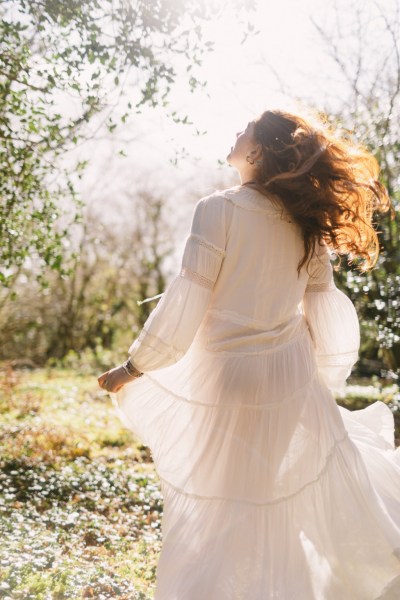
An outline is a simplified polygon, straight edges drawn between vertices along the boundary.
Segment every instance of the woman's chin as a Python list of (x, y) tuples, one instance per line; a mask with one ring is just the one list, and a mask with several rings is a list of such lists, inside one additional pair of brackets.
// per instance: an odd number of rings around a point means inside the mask
[(226, 162), (231, 166), (233, 167), (234, 165), (234, 158), (232, 156), (232, 151), (230, 151), (226, 158)]

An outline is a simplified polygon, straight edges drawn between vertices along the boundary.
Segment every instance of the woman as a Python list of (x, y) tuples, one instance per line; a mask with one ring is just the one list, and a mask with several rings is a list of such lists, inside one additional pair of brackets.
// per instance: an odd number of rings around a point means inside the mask
[(337, 406), (330, 390), (341, 390), (359, 354), (359, 324), (351, 300), (334, 286), (329, 249), (359, 260), (362, 270), (373, 267), (380, 249), (371, 221), (373, 210), (389, 208), (386, 190), (377, 182), (378, 165), (372, 156), (320, 126), (280, 111), (266, 111), (240, 132), (227, 160), (240, 174), (242, 184), (204, 198), (197, 204), (183, 256), (181, 271), (170, 284), (133, 345), (127, 363), (99, 376), (100, 386), (117, 394), (118, 411), (125, 424), (151, 449), (164, 496), (163, 545), (157, 569), (156, 600), (363, 600), (400, 598), (400, 470), (393, 447), (393, 418), (382, 402), (352, 413)]

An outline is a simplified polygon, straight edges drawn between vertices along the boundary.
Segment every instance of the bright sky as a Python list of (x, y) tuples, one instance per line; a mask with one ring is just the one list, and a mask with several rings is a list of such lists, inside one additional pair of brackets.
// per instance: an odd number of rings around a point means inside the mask
[[(257, 11), (249, 13), (248, 18), (252, 20), (259, 32), (243, 44), (243, 27), (230, 3), (220, 1), (227, 6), (221, 18), (204, 26), (204, 35), (215, 42), (214, 51), (206, 56), (199, 76), (208, 82), (205, 90), (190, 94), (185, 83), (175, 85), (170, 101), (183, 112), (187, 112), (199, 131), (207, 131), (206, 135), (195, 138), (190, 127), (175, 126), (153, 110), (146, 111), (138, 124), (141, 129), (152, 122), (156, 124), (154, 144), (149, 151), (154, 159), (154, 150), (163, 159), (169, 140), (174, 140), (178, 148), (183, 145), (209, 166), (219, 159), (224, 159), (234, 140), (234, 135), (252, 118), (267, 108), (280, 107), (294, 108), (294, 96), (311, 99), (318, 103), (326, 90), (321, 90), (326, 59), (322, 52), (320, 39), (310, 19), (311, 14), (322, 23), (326, 20), (331, 3), (318, 0), (258, 0)], [(291, 96), (280, 89), (278, 77)]]
[[(198, 173), (208, 181), (231, 176), (231, 168), (219, 169), (217, 161), (224, 160), (235, 139), (235, 134), (252, 118), (267, 108), (275, 106), (292, 107), (291, 99), (280, 90), (275, 70), (286, 87), (299, 96), (318, 99), (314, 84), (315, 76), (320, 70), (315, 51), (318, 37), (308, 17), (313, 13), (323, 20), (324, 4), (318, 0), (275, 0), (258, 0), (256, 11), (247, 15), (260, 32), (243, 43), (243, 27), (229, 1), (220, 0), (225, 7), (220, 20), (204, 24), (204, 36), (215, 43), (214, 51), (207, 55), (199, 73), (200, 79), (208, 81), (205, 89), (190, 93), (187, 84), (183, 79), (175, 85), (170, 99), (172, 105), (183, 115), (187, 113), (194, 123), (194, 127), (177, 125), (165, 117), (164, 109), (145, 109), (141, 115), (133, 116), (129, 126), (120, 128), (113, 139), (101, 140), (93, 145), (90, 152), (92, 164), (89, 171), (90, 186), (97, 171), (102, 173), (104, 182), (104, 162), (109, 170), (112, 157), (118, 171), (124, 171), (126, 160), (115, 158), (122, 147), (128, 155), (131, 168), (149, 172), (161, 170), (168, 180), (193, 181), (193, 172)], [(178, 168), (172, 167), (170, 160), (180, 156), (182, 147), (190, 153), (190, 157), (179, 162)], [(195, 129), (207, 133), (196, 137)], [(88, 148), (82, 147), (84, 156)], [(131, 93), (128, 85), (125, 92)], [(125, 138), (128, 143), (120, 143)]]
[[(133, 115), (130, 125), (119, 129), (113, 139), (107, 137), (92, 144), (90, 148), (91, 164), (82, 189), (87, 197), (101, 203), (102, 209), (112, 210), (124, 195), (124, 190), (137, 188), (138, 180), (150, 182), (160, 189), (171, 189), (178, 199), (187, 196), (188, 210), (180, 210), (185, 229), (195, 200), (213, 191), (219, 182), (239, 183), (230, 166), (218, 167), (218, 159), (223, 161), (234, 142), (236, 133), (252, 118), (267, 108), (296, 108), (296, 97), (321, 106), (329, 102), (331, 106), (341, 102), (344, 91), (344, 84), (313, 23), (312, 18), (327, 30), (332, 29), (338, 14), (349, 53), (347, 58), (351, 63), (354, 44), (355, 5), (361, 6), (368, 19), (372, 34), (367, 43), (379, 47), (380, 40), (377, 28), (377, 9), (374, 0), (328, 0), (257, 0), (257, 10), (247, 16), (260, 32), (243, 43), (243, 28), (229, 2), (220, 0), (225, 7), (221, 18), (204, 25), (204, 35), (215, 42), (214, 51), (207, 56), (199, 73), (200, 78), (207, 81), (206, 90), (191, 94), (183, 80), (176, 84), (170, 99), (173, 107), (190, 116), (195, 127), (177, 125), (165, 117), (164, 110), (147, 109), (140, 115)], [(170, 162), (183, 146), (191, 154), (175, 167)], [(382, 9), (393, 7), (399, 0), (381, 0)], [(117, 158), (118, 150), (123, 148), (129, 158)], [(198, 136), (194, 135), (194, 128), (208, 133)], [(126, 88), (128, 96), (134, 90), (133, 85)], [(87, 147), (82, 147), (83, 154), (87, 153)]]

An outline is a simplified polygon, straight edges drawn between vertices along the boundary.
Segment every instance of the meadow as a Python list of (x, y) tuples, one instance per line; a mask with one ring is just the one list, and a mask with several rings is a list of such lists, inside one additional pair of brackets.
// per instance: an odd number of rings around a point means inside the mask
[[(0, 490), (0, 598), (28, 600), (97, 599), (150, 600), (154, 593), (156, 565), (161, 546), (161, 523), (163, 507), (159, 484), (149, 450), (120, 425), (108, 394), (100, 389), (93, 374), (78, 374), (74, 369), (14, 369), (4, 364), (0, 374)], [(382, 400), (393, 410), (397, 423), (397, 439), (399, 435), (400, 394), (398, 386), (378, 379), (352, 381), (341, 403), (352, 409), (362, 408), (377, 399)]]
[(146, 600), (153, 595), (156, 562), (160, 548), (162, 500), (149, 451), (120, 426), (107, 393), (99, 389), (95, 377), (62, 370), (15, 371), (8, 369), (2, 372), (0, 388), (1, 400), (0, 540), (0, 598), (46, 600), (89, 598), (103, 599)]

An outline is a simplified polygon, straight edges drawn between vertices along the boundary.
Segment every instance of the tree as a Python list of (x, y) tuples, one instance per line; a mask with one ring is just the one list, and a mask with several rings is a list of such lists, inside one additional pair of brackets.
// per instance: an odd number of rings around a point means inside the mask
[[(117, 124), (112, 113), (117, 102), (125, 101), (121, 117), (124, 122), (131, 111), (139, 112), (144, 105), (168, 105), (168, 95), (179, 73), (175, 64), (185, 64), (186, 78), (191, 91), (202, 85), (195, 73), (205, 51), (211, 50), (211, 43), (202, 40), (200, 20), (209, 17), (214, 9), (212, 4), (194, 0), (138, 0), (134, 2), (122, 0), (3, 0), (0, 6), (1, 19), (0, 30), (0, 240), (0, 284), (9, 288), (28, 259), (38, 260), (43, 267), (62, 270), (65, 241), (71, 221), (79, 219), (80, 205), (76, 197), (72, 172), (78, 174), (85, 166), (80, 162), (70, 170), (60, 168), (60, 156), (93, 133), (89, 127), (96, 115), (100, 115), (108, 128), (112, 132)], [(75, 201), (74, 210), (67, 224), (60, 225), (61, 201), (66, 196)], [(133, 74), (135, 78), (135, 85), (128, 99), (123, 99), (124, 85)], [(171, 115), (177, 120), (187, 121), (187, 117), (178, 117), (171, 108)]]
[[(363, 275), (347, 267), (345, 271), (336, 274), (338, 283), (351, 295), (361, 319), (363, 335), (362, 352), (365, 364), (369, 360), (379, 359), (388, 373), (395, 377), (400, 373), (400, 141), (400, 6), (398, 2), (388, 3), (384, 10), (378, 2), (368, 6), (359, 2), (352, 2), (354, 18), (349, 24), (348, 15), (344, 18), (339, 6), (335, 4), (336, 16), (333, 28), (328, 30), (318, 23), (314, 22), (328, 54), (336, 66), (347, 94), (342, 95), (341, 105), (326, 108), (335, 124), (351, 131), (353, 136), (372, 151), (380, 164), (382, 182), (386, 185), (393, 204), (393, 211), (377, 217), (377, 227), (381, 234), (381, 253), (376, 269)], [(350, 56), (349, 45), (353, 48)]]
[(60, 359), (70, 352), (80, 353), (88, 348), (101, 362), (103, 349), (115, 350), (118, 345), (125, 354), (137, 331), (142, 326), (154, 304), (150, 302), (138, 305), (137, 301), (163, 292), (166, 286), (165, 273), (165, 260), (172, 252), (171, 231), (166, 218), (166, 202), (164, 197), (152, 191), (148, 184), (142, 188), (138, 183), (134, 196), (128, 191), (124, 194), (125, 206), (119, 220), (109, 224), (104, 223), (93, 208), (85, 208), (81, 223), (75, 236), (76, 250), (71, 266), (71, 274), (67, 278), (57, 271), (49, 274), (50, 286), (42, 290), (29, 270), (22, 270), (23, 276), (15, 284), (19, 296), (12, 302), (8, 302), (1, 314), (0, 343), (0, 359), (23, 357), (41, 365), (48, 359)]

